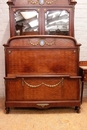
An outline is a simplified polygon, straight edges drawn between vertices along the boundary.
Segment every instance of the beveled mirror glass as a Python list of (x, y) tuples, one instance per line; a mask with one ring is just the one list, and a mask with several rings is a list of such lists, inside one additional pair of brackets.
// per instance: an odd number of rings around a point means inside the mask
[(65, 10), (48, 10), (45, 14), (45, 34), (50, 35), (69, 35), (69, 13)]
[(28, 34), (33, 35), (38, 34), (38, 26), (39, 22), (38, 17), (38, 12), (34, 10), (19, 10), (14, 13), (15, 21), (15, 31), (16, 35), (30, 35)]

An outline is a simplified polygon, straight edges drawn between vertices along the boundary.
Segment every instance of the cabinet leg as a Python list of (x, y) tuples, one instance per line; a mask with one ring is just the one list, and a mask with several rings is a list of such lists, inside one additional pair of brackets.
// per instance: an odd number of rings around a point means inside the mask
[(84, 86), (84, 82), (82, 81), (81, 93), (81, 103), (82, 105), (83, 96), (83, 92)]
[(80, 107), (77, 107), (76, 105), (75, 110), (78, 112), (76, 113), (80, 113)]
[(9, 114), (10, 108), (8, 107), (5, 108), (5, 113), (8, 114)]

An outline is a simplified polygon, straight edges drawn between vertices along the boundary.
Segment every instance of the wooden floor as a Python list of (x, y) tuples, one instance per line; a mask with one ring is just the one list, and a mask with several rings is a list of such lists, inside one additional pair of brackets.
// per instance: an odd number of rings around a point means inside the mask
[(0, 98), (0, 130), (86, 130), (87, 128), (87, 98), (84, 98), (83, 100), (83, 104), (81, 106), (81, 112), (79, 114), (72, 108), (67, 108), (49, 109), (45, 110), (29, 109), (11, 109), (9, 114), (5, 114), (4, 109), (4, 99), (2, 98)]

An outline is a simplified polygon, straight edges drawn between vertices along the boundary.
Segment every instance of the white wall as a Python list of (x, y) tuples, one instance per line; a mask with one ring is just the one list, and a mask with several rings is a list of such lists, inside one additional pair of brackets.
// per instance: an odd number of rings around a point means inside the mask
[[(81, 49), (80, 54), (80, 60), (87, 60), (87, 42), (86, 44), (87, 38), (87, 0), (77, 0), (77, 5), (75, 7), (75, 38), (77, 39), (78, 43), (81, 43), (82, 45), (80, 51)], [(6, 5), (7, 0), (0, 0), (0, 96), (3, 97), (4, 95), (5, 88), (4, 87), (4, 82), (3, 78), (5, 74), (4, 55), (4, 49), (3, 44), (6, 43), (6, 42), (8, 39), (10, 35), (8, 34), (10, 33), (9, 28), (9, 9), (7, 3)]]
[(75, 7), (75, 38), (77, 39), (78, 43), (81, 43), (82, 45), (80, 48), (80, 60), (86, 60), (87, 62), (87, 0), (77, 0), (77, 3)]
[(4, 80), (3, 79), (5, 71), (5, 68), (4, 65), (5, 67), (4, 62), (4, 49), (3, 44), (6, 43), (6, 42), (9, 37), (9, 14), (8, 5), (6, 4), (6, 0), (0, 0), (0, 97), (3, 97), (4, 95), (4, 90), (5, 92), (4, 87), (5, 89), (4, 84)]

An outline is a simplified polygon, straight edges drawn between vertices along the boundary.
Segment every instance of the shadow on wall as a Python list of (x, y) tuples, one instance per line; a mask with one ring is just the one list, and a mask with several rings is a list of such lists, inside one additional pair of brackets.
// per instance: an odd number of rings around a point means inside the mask
[(6, 26), (2, 32), (1, 31), (1, 35), (0, 39), (1, 37), (0, 42), (0, 97), (4, 97), (5, 95), (5, 87), (4, 83), (5, 69), (5, 61), (4, 48), (3, 44), (5, 44), (10, 37), (10, 32), (9, 28), (10, 30), (9, 25), (9, 20)]

